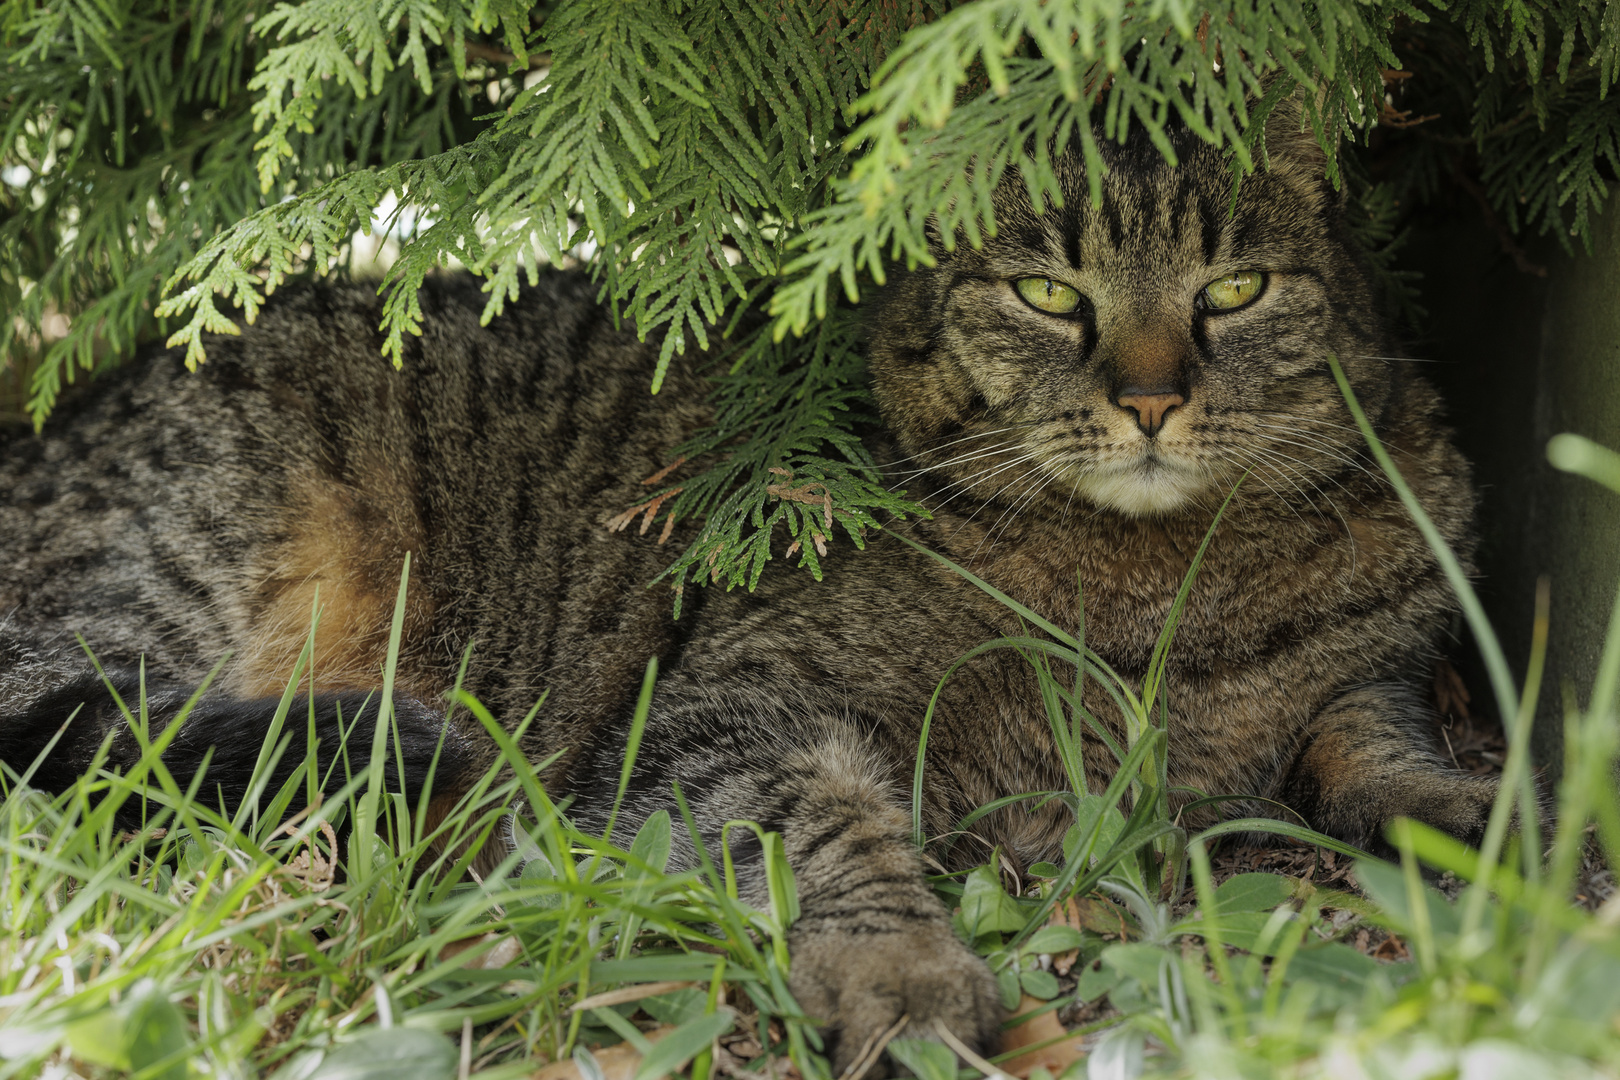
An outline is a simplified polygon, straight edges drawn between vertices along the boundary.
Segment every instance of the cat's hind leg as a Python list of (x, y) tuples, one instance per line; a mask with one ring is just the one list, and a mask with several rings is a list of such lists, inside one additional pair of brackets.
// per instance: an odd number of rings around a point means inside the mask
[(1375, 684), (1348, 690), (1330, 702), (1312, 721), (1278, 798), (1305, 817), (1311, 827), (1369, 850), (1388, 852), (1383, 829), (1397, 817), (1410, 817), (1476, 846), (1480, 842), (1499, 784), (1494, 777), (1472, 776), (1446, 764), (1432, 749), (1431, 723), (1410, 689), (1394, 684)]
[[(140, 761), (143, 749), (132, 724), (144, 711), (148, 740), (156, 737), (185, 712), (181, 727), (162, 754), (162, 761), (184, 790), (200, 770), (206, 770), (197, 794), (205, 805), (233, 814), (249, 790), (281, 699), (276, 697), (241, 698), (220, 690), (205, 693), (187, 710), (196, 687), (159, 678), (143, 679), (138, 666), (113, 664), (98, 672), (82, 651), (32, 644), (18, 634), (0, 635), (0, 758), (10, 775), (0, 774), (0, 789), (9, 794), (16, 777), (28, 773), (31, 786), (55, 793), (65, 790), (94, 766), (125, 773)], [(272, 798), (305, 759), (313, 723), (314, 761), (324, 791), (333, 791), (367, 767), (379, 708), (377, 693), (345, 691), (295, 697), (281, 729), (288, 743), (261, 790)], [(457, 793), (470, 783), (479, 749), (437, 709), (396, 694), (385, 756), (386, 789), (403, 792), (414, 802), (431, 775), (435, 798)], [(139, 810), (131, 803), (118, 819), (126, 828), (140, 824), (128, 818)]]

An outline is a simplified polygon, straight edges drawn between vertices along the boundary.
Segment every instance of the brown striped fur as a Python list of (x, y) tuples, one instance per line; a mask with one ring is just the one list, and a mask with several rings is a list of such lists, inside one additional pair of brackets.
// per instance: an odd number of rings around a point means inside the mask
[[(976, 588), (890, 536), (875, 535), (864, 555), (834, 548), (821, 585), (802, 574), (768, 572), (757, 591), (688, 590), (684, 617), (671, 621), (667, 592), (645, 588), (676, 548), (604, 524), (646, 495), (640, 484), (705, 417), (701, 381), (679, 368), (656, 400), (645, 393), (654, 354), (595, 305), (588, 281), (557, 272), (485, 328), (476, 283), (434, 281), (423, 295), (424, 334), (396, 373), (378, 358), (378, 302), (362, 288), (323, 285), (277, 299), (240, 338), (220, 338), (196, 377), (165, 353), (110, 380), (43, 436), (0, 444), (0, 713), (43, 727), (86, 666), (68, 636), (78, 630), (115, 666), (145, 655), (153, 677), (190, 685), (228, 647), (237, 652), (228, 683), (242, 697), (273, 693), (301, 643), (317, 587), (324, 607), (315, 678), (327, 688), (374, 688), (403, 552), (415, 560), (400, 679), (428, 717), (471, 643), (469, 687), (510, 723), (552, 691), (524, 749), (535, 759), (567, 751), (548, 777), (587, 827), (606, 822), (640, 670), (655, 655), (663, 671), (622, 821), (671, 806), (670, 781), (681, 781), (710, 843), (728, 818), (752, 818), (783, 834), (804, 910), (793, 932), (793, 990), (825, 1026), (836, 1068), (902, 1013), (926, 1036), (937, 1018), (977, 1046), (993, 1046), (1000, 1012), (990, 974), (953, 935), (909, 843), (906, 798), (923, 706), (954, 659), (1019, 622)], [(1449, 443), (1435, 394), (1392, 353), (1314, 146), (1284, 126), (1273, 131), (1271, 168), (1246, 181), (1230, 216), (1227, 163), (1188, 134), (1175, 135), (1176, 168), (1141, 138), (1108, 149), (1103, 206), (1091, 207), (1079, 156), (1060, 158), (1064, 206), (1035, 215), (1016, 176), (998, 190), (998, 230), (981, 249), (938, 243), (937, 265), (900, 278), (871, 309), (869, 357), (887, 428), (873, 447), (934, 517), (898, 526), (1062, 625), (1085, 623), (1086, 642), (1128, 678), (1140, 680), (1179, 583), (1223, 496), (1248, 469), (1191, 592), (1169, 665), (1171, 784), (1285, 802), (1317, 827), (1367, 845), (1395, 815), (1413, 815), (1468, 839), (1478, 834), (1493, 787), (1442, 767), (1414, 687), (1454, 609), (1436, 562), (1364, 450), (1325, 365), (1336, 354), (1413, 487), (1454, 547), (1468, 553), (1473, 502), (1466, 465)], [(969, 663), (943, 692), (923, 775), (925, 827), (937, 837), (989, 799), (1064, 786), (1029, 665), (1005, 651)], [(1057, 857), (1067, 811), (1053, 803), (991, 814), (953, 857), (978, 862), (993, 846), (1016, 865)], [(1241, 269), (1268, 273), (1260, 299), (1238, 312), (1206, 312), (1196, 298), (1206, 282)], [(1022, 302), (1012, 283), (1028, 275), (1065, 281), (1087, 298), (1077, 316), (1057, 319)], [(1118, 396), (1179, 396), (1151, 437)], [(477, 727), (452, 733), (474, 770), (493, 756)], [(1089, 784), (1106, 784), (1112, 761), (1088, 739)], [(29, 747), (20, 720), (0, 720), (0, 746)], [(757, 849), (743, 838), (736, 853), (758, 892)], [(1092, 684), (1089, 707), (1116, 722), (1112, 702)]]

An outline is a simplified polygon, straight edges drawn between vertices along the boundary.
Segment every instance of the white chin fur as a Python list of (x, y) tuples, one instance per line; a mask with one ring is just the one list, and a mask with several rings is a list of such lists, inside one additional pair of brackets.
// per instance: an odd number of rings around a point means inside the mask
[(1118, 468), (1080, 473), (1074, 481), (1077, 492), (1096, 504), (1133, 516), (1148, 516), (1162, 514), (1181, 508), (1208, 489), (1208, 477), (1159, 460)]

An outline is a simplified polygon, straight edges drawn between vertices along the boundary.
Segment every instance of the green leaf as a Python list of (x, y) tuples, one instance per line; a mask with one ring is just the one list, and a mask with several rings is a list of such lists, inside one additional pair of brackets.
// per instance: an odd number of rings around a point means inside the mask
[[(590, 967), (590, 984), (596, 986), (605, 984), (674, 981), (707, 981), (713, 976), (716, 959), (713, 955), (694, 953), (651, 953), (620, 960), (592, 960)], [(723, 977), (729, 981), (746, 981), (760, 977), (744, 968), (728, 967)]]
[(1161, 969), (1164, 965), (1175, 962), (1173, 956), (1163, 948), (1143, 943), (1126, 943), (1112, 945), (1104, 949), (1101, 955), (1103, 963), (1121, 975), (1135, 980), (1156, 995)]
[(707, 1004), (707, 992), (693, 986), (669, 993), (642, 999), (638, 1006), (663, 1024), (681, 1025), (704, 1014)]
[(128, 1045), (123, 1019), (113, 1007), (109, 1006), (71, 1023), (67, 1029), (68, 1043), (74, 1055), (88, 1062), (110, 1068), (129, 1069)]
[(1021, 983), (1018, 970), (1012, 966), (1007, 966), (996, 973), (997, 986), (1003, 1007), (1008, 1010), (1016, 1009), (1021, 999)]
[[(1065, 862), (1073, 860), (1094, 827), (1098, 827), (1098, 833), (1092, 856), (1094, 863), (1105, 855), (1118, 839), (1123, 831), (1126, 823), (1125, 817), (1116, 806), (1109, 806), (1102, 797), (1088, 794), (1080, 799), (1076, 812), (1076, 823), (1066, 831), (1063, 841)], [(1096, 826), (1101, 815), (1101, 826)]]
[[(1221, 914), (1217, 928), (1222, 944), (1252, 951), (1270, 919), (1270, 913), (1262, 911), (1244, 911)], [(1176, 924), (1172, 929), (1172, 933), (1206, 936), (1208, 924), (1203, 918)]]
[(985, 865), (970, 871), (961, 898), (961, 918), (971, 941), (990, 933), (1014, 933), (1024, 928), (1027, 916), (1017, 903), (1005, 892), (995, 871)]
[(133, 1071), (152, 1070), (146, 1074), (154, 1080), (185, 1080), (189, 1038), (183, 1016), (156, 981), (143, 978), (129, 990), (117, 1006), (78, 1020), (68, 1027), (68, 1039), (75, 1055), (106, 1067)]
[(735, 1022), (735, 1014), (728, 1009), (711, 1014), (698, 1016), (684, 1023), (655, 1043), (637, 1068), (632, 1080), (658, 1080), (678, 1070), (720, 1036), (731, 1030)]
[(1050, 1000), (1059, 993), (1059, 985), (1056, 977), (1049, 972), (1037, 968), (1021, 972), (1020, 978), (1022, 989), (1031, 996), (1044, 1000)]
[(1295, 883), (1292, 879), (1271, 873), (1243, 873), (1235, 876), (1222, 883), (1215, 891), (1216, 911), (1221, 913), (1269, 911), (1292, 898)]
[(660, 809), (650, 814), (638, 831), (631, 845), (629, 853), (632, 857), (631, 874), (638, 875), (644, 872), (639, 867), (644, 866), (653, 871), (661, 873), (667, 865), (672, 845), (671, 819), (667, 810)]
[(1343, 989), (1359, 989), (1379, 966), (1377, 961), (1356, 949), (1337, 942), (1329, 942), (1302, 949), (1293, 956), (1286, 971), (1289, 980), (1306, 980)]
[(372, 1027), (328, 1053), (306, 1080), (449, 1080), (456, 1075), (459, 1055), (455, 1045), (444, 1036), (414, 1028), (392, 1028)]
[(1054, 954), (1066, 952), (1083, 947), (1086, 938), (1080, 931), (1070, 926), (1059, 924), (1044, 926), (1030, 937), (1021, 948), (1020, 952), (1040, 954), (1045, 953)]
[(957, 1080), (956, 1055), (948, 1046), (929, 1040), (896, 1038), (888, 1044), (888, 1053), (909, 1070), (919, 1080)]
[(1111, 991), (1126, 976), (1119, 968), (1106, 964), (1100, 964), (1093, 966), (1088, 965), (1081, 974), (1077, 982), (1075, 993), (1079, 1000), (1087, 1002), (1094, 1001)]
[[(1413, 926), (1413, 913), (1405, 880), (1400, 868), (1390, 863), (1374, 859), (1361, 859), (1356, 862), (1356, 880), (1380, 908), (1378, 920), (1404, 933), (1410, 933)], [(1439, 892), (1425, 885), (1421, 890), (1428, 916), (1429, 927), (1438, 934), (1455, 934), (1459, 928), (1459, 917), (1453, 905)]]

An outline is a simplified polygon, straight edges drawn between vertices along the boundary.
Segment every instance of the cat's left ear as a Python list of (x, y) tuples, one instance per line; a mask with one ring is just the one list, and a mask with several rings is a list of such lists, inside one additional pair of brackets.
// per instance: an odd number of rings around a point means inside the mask
[(1259, 138), (1253, 152), (1259, 166), (1287, 181), (1323, 208), (1344, 204), (1345, 190), (1342, 180), (1335, 186), (1336, 162), (1331, 161), (1316, 133), (1319, 125), (1336, 150), (1337, 132), (1326, 125), (1325, 90), (1310, 91), (1281, 75), (1267, 81), (1264, 95), (1250, 107), (1251, 124), (1260, 124)]

